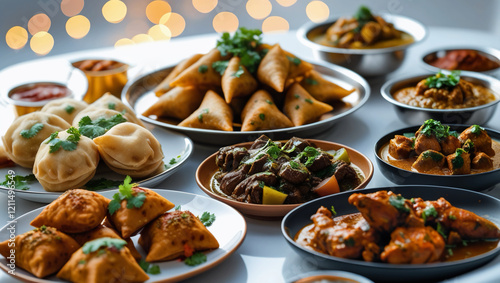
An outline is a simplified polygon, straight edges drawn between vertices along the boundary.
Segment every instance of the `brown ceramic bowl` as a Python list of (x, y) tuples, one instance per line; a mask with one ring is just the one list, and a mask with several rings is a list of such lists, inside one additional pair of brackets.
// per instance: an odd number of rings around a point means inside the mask
[[(217, 153), (214, 153), (202, 162), (197, 169), (196, 174), (196, 181), (200, 188), (208, 195), (213, 198), (223, 202), (231, 206), (243, 214), (260, 218), (280, 218), (287, 214), (287, 213), (302, 204), (265, 205), (261, 204), (253, 204), (244, 202), (240, 202), (215, 192), (212, 190), (211, 185), (212, 177), (219, 169), (215, 162), (215, 160)], [(337, 143), (326, 141), (311, 139), (307, 139), (309, 142), (313, 143), (318, 147), (324, 150), (337, 150), (341, 148), (345, 148), (349, 155), (352, 163), (359, 167), (365, 176), (365, 180), (360, 185), (353, 189), (362, 189), (368, 184), (372, 177), (374, 170), (373, 165), (369, 158), (357, 151), (349, 147)], [(254, 142), (237, 143), (235, 146), (242, 146), (249, 148)]]

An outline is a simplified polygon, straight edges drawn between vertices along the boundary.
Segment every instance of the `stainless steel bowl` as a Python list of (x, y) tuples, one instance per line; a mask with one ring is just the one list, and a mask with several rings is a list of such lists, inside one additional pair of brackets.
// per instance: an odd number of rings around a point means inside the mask
[(397, 101), (393, 98), (393, 94), (398, 90), (404, 87), (415, 85), (421, 80), (433, 75), (434, 73), (409, 77), (393, 79), (386, 82), (381, 88), (381, 93), (383, 98), (395, 106), (396, 113), (401, 120), (408, 124), (421, 124), (428, 119), (432, 119), (440, 121), (445, 124), (484, 124), (490, 120), (494, 113), (500, 100), (500, 81), (490, 76), (473, 72), (462, 72), (460, 77), (470, 82), (481, 85), (489, 89), (496, 97), (495, 101), (479, 106), (469, 108), (453, 109), (434, 109), (411, 106)]
[[(453, 47), (443, 47), (431, 50), (425, 53), (422, 58), (422, 65), (428, 70), (433, 72), (437, 72), (442, 69), (433, 66), (429, 64), (429, 62), (438, 58), (445, 56), (447, 52), (458, 50), (473, 50), (486, 57), (489, 59), (500, 63), (500, 50), (491, 47), (469, 46), (457, 46)], [(500, 77), (500, 67), (486, 71), (479, 72), (485, 74)]]
[(386, 48), (368, 49), (357, 49), (337, 48), (323, 45), (316, 43), (309, 38), (310, 34), (319, 32), (323, 33), (338, 19), (329, 19), (322, 23), (309, 22), (300, 27), (297, 32), (297, 36), (300, 42), (311, 49), (315, 58), (339, 65), (348, 68), (365, 77), (372, 77), (386, 75), (398, 69), (404, 60), (407, 48), (421, 41), (426, 37), (427, 31), (424, 25), (417, 21), (403, 16), (387, 14), (380, 14), (387, 22), (393, 23), (396, 29), (403, 31), (409, 34), (414, 38), (414, 43)]

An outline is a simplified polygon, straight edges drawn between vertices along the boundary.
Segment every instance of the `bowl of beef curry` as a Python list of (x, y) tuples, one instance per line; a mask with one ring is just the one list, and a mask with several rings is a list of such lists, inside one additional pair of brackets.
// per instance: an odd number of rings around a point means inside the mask
[(477, 124), (469, 125), (461, 125), (455, 124), (445, 125), (438, 121), (429, 119), (420, 126), (409, 127), (391, 132), (379, 139), (375, 146), (375, 152), (377, 163), (385, 177), (396, 184), (412, 184), (452, 186), (479, 191), (492, 187), (500, 183), (500, 132), (489, 128), (484, 128)]
[(358, 151), (343, 145), (327, 141), (293, 137), (288, 140), (275, 141), (264, 135), (254, 141), (223, 147), (202, 162), (196, 172), (196, 180), (198, 185), (206, 194), (235, 208), (244, 214), (261, 218), (276, 218), (284, 216), (287, 212), (305, 202), (327, 195), (364, 188), (372, 178), (373, 172), (373, 166), (370, 160)]

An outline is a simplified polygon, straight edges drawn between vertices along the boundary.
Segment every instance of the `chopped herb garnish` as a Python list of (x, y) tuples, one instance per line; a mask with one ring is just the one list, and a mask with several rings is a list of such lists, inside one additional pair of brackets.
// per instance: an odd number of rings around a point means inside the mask
[(456, 216), (455, 215), (451, 215), (451, 213), (448, 217), (448, 219), (452, 220), (452, 221), (456, 220)]
[(212, 64), (212, 68), (222, 76), (227, 68), (229, 61), (227, 60), (223, 61), (217, 61), (213, 63)]
[(300, 167), (299, 163), (294, 161), (290, 161), (289, 163), (291, 168), (294, 169), (299, 169)]
[(297, 110), (301, 107), (298, 105), (296, 105), (295, 108)]
[(423, 210), (422, 217), (424, 220), (424, 222), (427, 221), (428, 217), (437, 217), (438, 215), (438, 214), (434, 206), (430, 205)]
[(202, 217), (198, 217), (201, 222), (207, 227), (211, 226), (216, 219), (215, 214), (207, 212), (205, 212), (200, 216)]
[(441, 140), (449, 136), (449, 126), (445, 125), (442, 125), (441, 122), (431, 119), (425, 121), (422, 128), (419, 132), (429, 137), (433, 135), (439, 140)]
[(433, 161), (438, 162), (440, 161), (445, 157), (439, 153), (429, 150), (428, 150), (422, 153), (422, 157), (425, 159), (431, 158)]
[(85, 260), (81, 260), (77, 263), (80, 264), (84, 264), (87, 262)]
[(437, 222), (437, 224), (436, 231), (445, 239), (447, 239), (447, 232), (445, 228), (441, 223), (442, 222)]
[(44, 125), (43, 123), (34, 123), (36, 124), (32, 125), (30, 129), (28, 130), (25, 129), (20, 132), (20, 135), (23, 137), (27, 139), (29, 139), (35, 136), (43, 129)]
[(281, 152), (281, 150), (277, 145), (273, 144), (267, 148), (266, 153), (273, 159), (277, 159), (279, 156)]
[(308, 98), (304, 100), (306, 101), (306, 102), (310, 104), (313, 104), (313, 101), (310, 99)]
[(409, 208), (405, 206), (405, 201), (406, 199), (400, 195), (391, 195), (389, 198), (389, 203), (398, 210), (398, 211), (407, 213), (411, 211), (410, 210)]
[(273, 102), (269, 100), (265, 99), (267, 100), (264, 101), (270, 105), (273, 105)]
[(181, 210), (181, 205), (177, 205), (174, 209), (176, 211)]
[(29, 188), (28, 184), (37, 180), (34, 175), (35, 174), (30, 174), (25, 176), (17, 175), (13, 175), (7, 174), (5, 177), (5, 181), (3, 181), (0, 185), (8, 187), (12, 187), (13, 184), (15, 189), (24, 190), (29, 190)]
[(127, 176), (124, 181), (119, 187), (118, 193), (113, 194), (113, 200), (111, 200), (108, 206), (108, 210), (111, 215), (119, 209), (120, 209), (122, 200), (127, 200), (127, 206), (126, 204), (127, 209), (140, 208), (143, 204), (146, 198), (145, 192), (139, 192), (134, 195), (132, 188), (138, 186), (135, 183), (131, 184), (130, 183), (132, 180), (130, 176)]
[(191, 256), (185, 259), (184, 262), (187, 265), (191, 266), (195, 266), (203, 263), (207, 261), (207, 258), (205, 254), (200, 252), (196, 252)]
[(117, 187), (123, 182), (119, 181), (111, 180), (103, 178), (98, 178), (100, 179), (91, 180), (84, 185), (85, 189), (94, 191), (96, 190), (100, 190), (108, 188)]
[(204, 74), (202, 73), (206, 73), (208, 70), (208, 66), (203, 64), (198, 67), (198, 72)]
[(354, 238), (347, 238), (349, 239), (345, 239), (343, 243), (345, 244), (345, 246), (349, 247), (353, 247), (355, 246), (355, 242)]
[(333, 205), (330, 207), (330, 211), (331, 211), (333, 216), (336, 216), (337, 214), (337, 213)]
[(203, 116), (204, 114), (208, 114), (209, 113), (209, 109), (207, 108), (203, 109), (202, 109), (200, 114), (198, 115), (198, 119), (201, 123), (203, 120)]
[(244, 70), (242, 66), (239, 66), (238, 70), (234, 73), (233, 72), (232, 76), (237, 78), (242, 77), (240, 76), (244, 74)]
[(460, 78), (460, 71), (452, 71), (450, 75), (445, 75), (440, 72), (433, 76), (426, 78), (426, 80), (425, 84), (430, 88), (452, 88), (456, 86), (459, 82)]
[(299, 58), (295, 57), (287, 56), (287, 57), (291, 63), (292, 61), (292, 63), (297, 66), (301, 64), (301, 60)]
[(469, 139), (467, 139), (464, 143), (462, 147), (462, 149), (466, 152), (471, 153), (475, 152), (474, 151), (475, 146), (473, 141)]
[(66, 113), (69, 114), (73, 113), (75, 109), (75, 107), (71, 105), (67, 105), (64, 110), (65, 110)]
[(296, 94), (294, 94), (294, 97), (297, 99), (301, 98), (300, 97), (300, 95)]
[(160, 274), (161, 272), (160, 268), (158, 265), (146, 262), (144, 259), (141, 259), (139, 263), (139, 265), (144, 271), (145, 272), (149, 274)]
[(78, 124), (80, 133), (83, 135), (93, 139), (106, 133), (110, 129), (116, 125), (128, 121), (121, 114), (117, 114), (109, 118), (101, 117), (95, 120), (91, 120), (89, 116), (86, 116), (81, 119)]
[(464, 164), (464, 160), (462, 156), (461, 156), (465, 151), (465, 150), (461, 148), (457, 148), (455, 152), (455, 158), (453, 158), (451, 162), (452, 164), (453, 169), (455, 169), (462, 168)]
[(321, 154), (316, 148), (309, 146), (308, 146), (304, 148), (304, 150), (295, 158), (299, 159), (306, 158), (304, 164), (306, 167), (310, 166), (314, 162), (315, 158)]
[(264, 113), (260, 113), (259, 116), (259, 117), (263, 122), (265, 119), (265, 114)]
[(311, 78), (306, 78), (305, 81), (307, 84), (312, 85), (317, 85), (320, 83), (316, 80)]
[(478, 125), (473, 125), (471, 129), (471, 133), (475, 134), (477, 136), (481, 134), (482, 130), (484, 130), (484, 128), (483, 128)]
[(262, 31), (255, 29), (247, 29), (241, 26), (232, 36), (226, 32), (222, 34), (221, 38), (218, 40), (216, 45), (222, 56), (225, 56), (231, 54), (240, 58), (240, 64), (246, 67), (247, 70), (251, 73), (255, 73), (265, 53), (266, 52), (257, 50), (262, 40)]
[(92, 252), (94, 252), (98, 250), (102, 247), (107, 248), (115, 248), (119, 250), (120, 250), (126, 245), (126, 241), (125, 241), (121, 239), (105, 237), (103, 238), (99, 238), (88, 242), (83, 245), (82, 250), (84, 254), (88, 254)]
[(76, 149), (81, 136), (79, 130), (73, 127), (71, 127), (66, 131), (70, 135), (65, 139), (67, 140), (62, 140), (58, 138), (58, 132), (52, 133), (51, 136), (44, 142), (50, 146), (49, 153), (53, 153), (58, 151), (58, 150), (62, 148), (64, 150), (68, 151), (72, 151)]

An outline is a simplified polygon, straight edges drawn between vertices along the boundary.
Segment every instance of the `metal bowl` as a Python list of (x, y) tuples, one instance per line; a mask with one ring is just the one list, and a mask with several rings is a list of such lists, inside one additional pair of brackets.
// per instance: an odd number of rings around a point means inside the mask
[(387, 14), (380, 14), (388, 23), (393, 23), (396, 29), (403, 31), (409, 34), (414, 38), (414, 42), (409, 44), (385, 48), (369, 49), (359, 49), (337, 48), (323, 45), (316, 43), (309, 38), (312, 33), (323, 33), (338, 19), (330, 19), (320, 23), (309, 22), (301, 26), (297, 32), (297, 36), (300, 42), (311, 49), (315, 58), (339, 65), (348, 68), (361, 75), (367, 77), (372, 77), (386, 75), (396, 70), (400, 67), (404, 60), (407, 48), (421, 41), (426, 37), (427, 31), (425, 26), (421, 23), (415, 20), (403, 16)]
[[(422, 58), (422, 65), (428, 70), (433, 72), (437, 72), (442, 69), (436, 67), (429, 64), (429, 62), (438, 58), (445, 56), (447, 52), (458, 50), (471, 50), (475, 51), (479, 54), (493, 61), (500, 63), (500, 50), (491, 47), (469, 46), (457, 46), (453, 47), (443, 47), (431, 50), (425, 53)], [(490, 70), (479, 72), (484, 74), (497, 76), (500, 75), (500, 66)]]
[(384, 99), (394, 105), (397, 114), (400, 119), (406, 123), (412, 125), (422, 123), (428, 119), (432, 119), (440, 121), (445, 124), (485, 124), (490, 120), (494, 113), (500, 100), (500, 81), (490, 76), (479, 73), (463, 71), (459, 77), (473, 83), (481, 85), (489, 89), (496, 97), (495, 101), (482, 105), (468, 108), (452, 109), (434, 109), (411, 106), (397, 101), (393, 98), (393, 94), (398, 90), (404, 87), (411, 86), (415, 86), (419, 81), (435, 74), (436, 73), (430, 73), (423, 75), (413, 76), (393, 79), (386, 82), (381, 88), (381, 93)]

